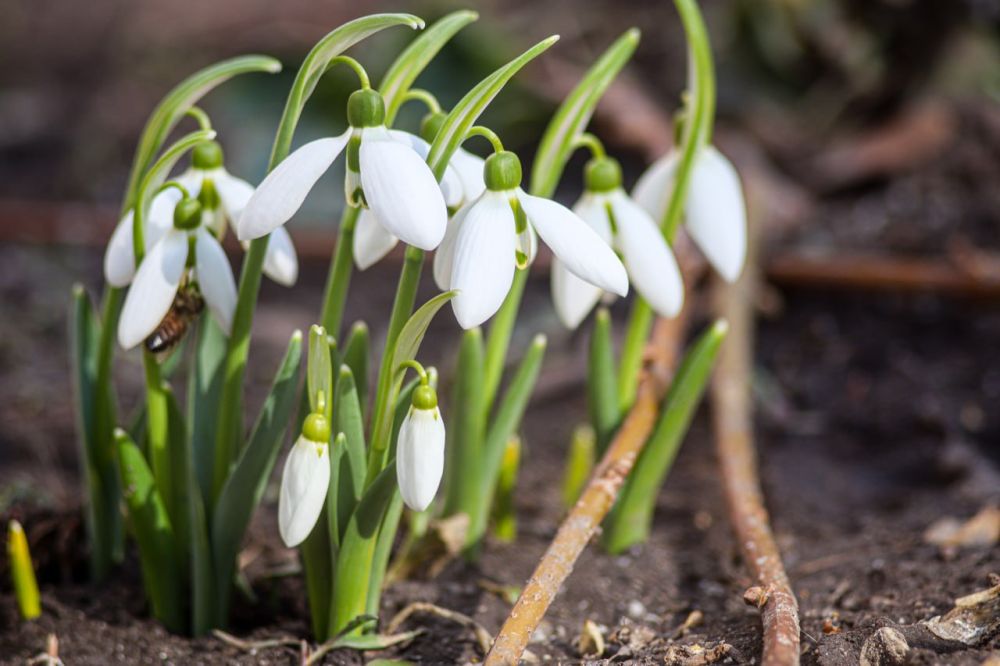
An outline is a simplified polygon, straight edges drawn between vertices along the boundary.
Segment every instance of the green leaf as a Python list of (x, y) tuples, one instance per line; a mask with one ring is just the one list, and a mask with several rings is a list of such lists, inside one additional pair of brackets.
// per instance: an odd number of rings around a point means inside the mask
[(226, 349), (226, 338), (213, 317), (202, 317), (198, 327), (193, 371), (189, 375), (188, 394), (188, 413), (191, 419), (191, 436), (192, 464), (202, 498), (210, 497), (214, 456), (215, 435), (217, 427), (217, 412), (223, 378), (222, 370)]
[(487, 434), (480, 462), (478, 492), (474, 502), (462, 508), (471, 518), (466, 540), (467, 553), (474, 556), (485, 533), (495, 494), (505, 446), (510, 438), (517, 430), (538, 376), (546, 347), (546, 338), (539, 334), (529, 347), (502, 400), (496, 416)]
[(189, 567), (191, 560), (191, 489), (189, 485), (191, 466), (189, 443), (184, 415), (170, 386), (164, 381), (163, 390), (166, 400), (168, 429), (168, 446), (170, 459), (173, 506), (168, 507), (177, 545), (178, 567), (179, 574), (182, 580), (187, 580), (189, 576)]
[(379, 91), (384, 98), (386, 109), (385, 125), (391, 127), (405, 95), (420, 74), (448, 41), (461, 29), (478, 18), (477, 12), (466, 10), (458, 10), (444, 17), (422, 32), (396, 59), (386, 72), (379, 85)]
[(370, 338), (368, 327), (365, 323), (358, 321), (353, 326), (343, 350), (342, 363), (348, 366), (352, 372), (357, 391), (357, 399), (363, 411), (367, 404), (369, 388)]
[(377, 614), (380, 607), (381, 595), (385, 577), (389, 564), (391, 553), (403, 511), (403, 501), (399, 492), (395, 492), (386, 511), (378, 534), (371, 566), (372, 573), (369, 582), (366, 609), (369, 614)]
[(220, 618), (226, 617), (235, 559), (253, 510), (259, 502), (281, 446), (283, 436), (294, 406), (301, 359), (302, 335), (297, 330), (291, 338), (284, 358), (275, 376), (268, 396), (263, 405), (249, 440), (227, 477), (212, 515), (212, 540), (215, 570), (217, 574)]
[(485, 78), (464, 96), (453, 108), (444, 121), (429, 151), (427, 161), (439, 181), (443, 176), (451, 157), (465, 139), (468, 133), (482, 113), (494, 98), (516, 73), (528, 63), (558, 41), (558, 36), (551, 36), (537, 44), (507, 64), (501, 67)]
[(391, 460), (366, 490), (348, 524), (336, 563), (331, 617), (327, 635), (337, 635), (355, 618), (366, 613), (367, 597), (379, 530), (384, 515), (398, 489), (396, 478), (395, 460)]
[[(346, 648), (365, 651), (372, 650), (382, 650), (411, 640), (425, 631), (424, 628), (390, 635), (376, 634), (345, 635), (334, 642), (332, 649)], [(397, 663), (410, 663), (408, 662), (393, 662)]]
[(618, 501), (608, 519), (603, 538), (604, 547), (611, 553), (620, 553), (632, 545), (647, 540), (658, 495), (703, 394), (718, 352), (728, 330), (725, 320), (718, 320), (700, 336), (682, 360), (666, 397), (655, 429), (638, 457), (631, 473), (626, 480)]
[(611, 330), (611, 318), (607, 309), (601, 307), (595, 316), (589, 350), (587, 385), (590, 418), (596, 437), (597, 457), (602, 456), (620, 420), (617, 380)]
[(594, 430), (590, 425), (582, 424), (575, 429), (571, 441), (564, 472), (562, 490), (562, 498), (564, 506), (569, 509), (577, 502), (592, 472), (596, 459), (596, 438)]
[(123, 211), (128, 210), (135, 202), (136, 190), (146, 170), (170, 133), (187, 111), (205, 95), (219, 85), (237, 75), (252, 72), (277, 73), (281, 68), (280, 62), (268, 56), (250, 55), (225, 60), (203, 69), (187, 78), (168, 93), (150, 115), (138, 144), (131, 171)]
[(336, 437), (331, 458), (331, 489), (327, 496), (327, 509), (332, 545), (339, 547), (340, 541), (363, 490), (366, 470), (364, 423), (351, 369), (345, 365), (341, 367), (337, 384), (334, 421)]
[(324, 414), (329, 420), (333, 407), (333, 375), (331, 355), (331, 346), (327, 333), (322, 326), (312, 325), (309, 332), (309, 343), (307, 361), (307, 391), (310, 411), (318, 414), (319, 407), (317, 402), (320, 393), (324, 394), (325, 406)]
[(457, 292), (449, 291), (437, 295), (429, 300), (413, 313), (401, 331), (396, 344), (393, 357), (393, 372), (397, 376), (397, 381), (401, 381), (402, 375), (400, 368), (402, 364), (415, 358), (427, 329), (437, 312), (455, 296)]
[(640, 30), (632, 28), (619, 37), (590, 69), (572, 92), (567, 96), (554, 115), (543, 136), (534, 160), (531, 177), (531, 191), (535, 196), (550, 197), (554, 193), (575, 141), (584, 131), (599, 101), (611, 83), (633, 54), (640, 40)]
[(409, 26), (414, 29), (422, 29), (424, 24), (423, 20), (410, 14), (375, 14), (351, 21), (337, 28), (329, 33), (317, 43), (303, 61), (287, 100), (272, 150), (269, 166), (269, 171), (273, 169), (289, 154), (293, 135), (304, 106), (331, 60), (353, 45), (369, 36), (386, 28), (401, 25)]
[(184, 630), (180, 600), (182, 589), (177, 568), (178, 556), (174, 532), (165, 505), (156, 488), (152, 473), (141, 452), (124, 431), (117, 429), (115, 434), (124, 498), (126, 502), (132, 528), (139, 550), (144, 585), (155, 615), (170, 631), (179, 632)]
[(100, 325), (90, 300), (81, 284), (73, 286), (69, 336), (73, 371), (72, 378), (79, 458), (83, 473), (87, 496), (85, 517), (90, 551), (90, 572), (93, 579), (100, 580), (110, 571), (113, 557), (114, 545), (121, 537), (122, 526), (118, 506), (120, 499), (118, 477), (113, 458), (96, 433), (95, 414), (97, 402), (96, 376)]
[(484, 385), (484, 351), (482, 334), (479, 328), (465, 331), (460, 345), (451, 402), (448, 417), (444, 494), (444, 515), (453, 515), (472, 502), (478, 493), (478, 475), (472, 471), (480, 468), (481, 450), (485, 429), (486, 407), (482, 404)]

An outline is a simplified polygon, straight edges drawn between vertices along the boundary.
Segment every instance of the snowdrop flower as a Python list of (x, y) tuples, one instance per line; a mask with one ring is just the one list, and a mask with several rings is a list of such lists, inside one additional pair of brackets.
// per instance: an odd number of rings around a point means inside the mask
[(538, 233), (570, 273), (590, 284), (622, 296), (628, 292), (628, 278), (624, 267), (614, 252), (598, 234), (570, 210), (550, 200), (526, 194), (520, 187), (522, 171), (518, 157), (509, 151), (499, 151), (486, 160), (484, 174), (486, 189), (476, 200), (462, 208), (455, 216), (433, 262), (435, 279), (440, 288), (459, 291), (451, 303), (459, 324), (466, 329), (480, 325), (499, 309), (512, 284), (515, 268), (525, 269), (535, 257)]
[(306, 144), (288, 156), (261, 182), (244, 209), (237, 226), (238, 236), (242, 241), (257, 238), (272, 232), (288, 221), (301, 206), (312, 187), (346, 147), (347, 169), (345, 181), (345, 194), (349, 205), (365, 207), (387, 232), (409, 244), (424, 250), (434, 249), (442, 240), (447, 222), (447, 208), (441, 189), (432, 171), (414, 148), (408, 137), (394, 136), (384, 125), (385, 111), (383, 99), (377, 91), (367, 88), (353, 92), (348, 101), (349, 129), (339, 136), (319, 139)]
[[(483, 181), (483, 159), (459, 147), (453, 155), (440, 184), (448, 209), (455, 209), (479, 196), (485, 188)], [(377, 220), (371, 210), (362, 210), (358, 218), (353, 239), (353, 254), (358, 270), (365, 270), (386, 256), (400, 240)], [(430, 144), (436, 136), (446, 115), (440, 111), (426, 115), (422, 122), (419, 137), (402, 131), (388, 130), (393, 139), (410, 146), (425, 161), (430, 150)]]
[[(192, 152), (192, 166), (175, 180), (195, 199), (202, 204), (204, 223), (220, 240), (224, 237), (228, 226), (235, 224), (253, 192), (253, 186), (224, 169), (222, 148), (216, 141), (206, 141), (196, 146)], [(125, 287), (131, 282), (135, 274), (133, 243), (133, 211), (129, 210), (119, 222), (113, 233), (104, 257), (105, 280), (113, 287)], [(287, 231), (282, 228), (275, 231), (268, 244), (263, 269), (265, 274), (278, 283), (287, 286), (293, 285), (297, 279), (298, 267), (296, 252)], [(184, 195), (179, 188), (167, 188), (153, 198), (143, 231), (145, 250), (147, 254), (172, 225), (174, 208)]]
[(409, 508), (415, 511), (424, 511), (433, 500), (440, 484), (444, 465), (445, 427), (438, 407), (436, 391), (424, 379), (413, 393), (411, 406), (400, 427), (397, 443), (396, 458), (397, 479), (402, 499)]
[(330, 425), (322, 414), (314, 413), (307, 417), (300, 435), (286, 459), (281, 481), (278, 512), (279, 531), (283, 541), (288, 548), (297, 546), (306, 539), (316, 524), (326, 500), (331, 474), (329, 455)]
[(184, 198), (176, 206), (173, 213), (173, 223), (151, 247), (136, 272), (122, 309), (118, 330), (118, 342), (125, 349), (130, 349), (146, 339), (160, 324), (170, 310), (181, 284), (194, 281), (218, 324), (227, 335), (230, 331), (237, 298), (236, 284), (227, 258), (217, 238), (202, 222), (202, 206), (196, 199)]
[[(653, 218), (623, 191), (620, 165), (615, 159), (595, 156), (587, 165), (585, 173), (586, 191), (573, 209), (604, 241), (612, 245), (621, 255), (631, 283), (660, 316), (674, 317), (683, 305), (683, 283), (677, 263), (669, 246)], [(602, 297), (604, 290), (575, 276), (557, 257), (552, 265), (552, 293), (556, 311), (561, 321), (569, 328), (576, 328)]]
[[(685, 212), (687, 232), (718, 273), (729, 282), (735, 281), (741, 272), (746, 258), (747, 236), (747, 221), (744, 197), (739, 177), (731, 162), (712, 146), (706, 146), (696, 155), (691, 177)], [(675, 148), (650, 166), (633, 189), (633, 197), (655, 220), (663, 219), (672, 191), (675, 174), (681, 154)]]

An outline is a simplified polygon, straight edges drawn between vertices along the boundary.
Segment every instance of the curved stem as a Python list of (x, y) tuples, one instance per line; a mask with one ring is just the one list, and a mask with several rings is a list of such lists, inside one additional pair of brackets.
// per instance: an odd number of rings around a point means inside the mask
[(191, 106), (185, 113), (185, 115), (194, 118), (199, 125), (200, 129), (205, 130), (212, 130), (212, 124), (207, 112), (196, 106)]
[(598, 137), (593, 134), (588, 132), (580, 135), (573, 141), (573, 148), (587, 148), (591, 153), (594, 158), (602, 158), (606, 157), (606, 152), (603, 144)]
[(399, 365), (399, 370), (408, 369), (413, 369), (418, 374), (421, 384), (427, 386), (429, 381), (428, 375), (423, 366), (419, 362), (414, 359), (410, 359)]
[(326, 71), (328, 71), (339, 64), (343, 64), (352, 69), (357, 76), (361, 85), (362, 89), (371, 89), (369, 77), (364, 67), (356, 60), (350, 56), (340, 55), (331, 59), (327, 64)]
[(171, 180), (164, 183), (158, 188), (154, 194), (154, 198), (158, 194), (170, 188), (176, 188), (181, 192), (184, 198), (189, 198), (190, 196), (189, 192), (179, 181)]
[(480, 136), (489, 140), (492, 145), (494, 152), (498, 153), (505, 151), (502, 142), (497, 134), (486, 126), (476, 125), (471, 128), (466, 135), (464, 141), (476, 136)]
[(424, 89), (412, 88), (402, 97), (402, 104), (412, 100), (422, 102), (427, 108), (430, 113), (440, 113), (442, 109), (436, 97), (431, 93)]

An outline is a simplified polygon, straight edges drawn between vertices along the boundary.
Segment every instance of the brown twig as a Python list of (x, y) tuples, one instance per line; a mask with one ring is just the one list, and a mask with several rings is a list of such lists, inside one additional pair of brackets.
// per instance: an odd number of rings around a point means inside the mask
[(558, 532), (527, 583), (486, 657), (485, 665), (516, 664), (524, 651), (530, 638), (579, 556), (612, 506), (623, 483), (651, 432), (658, 414), (658, 408), (669, 381), (668, 376), (675, 362), (686, 322), (685, 310), (675, 319), (657, 319), (651, 340), (646, 349), (646, 364), (640, 379), (636, 401), (594, 473), (581, 497), (560, 526)]
[(750, 387), (753, 329), (753, 294), (757, 279), (754, 248), (757, 244), (751, 239), (751, 251), (742, 277), (733, 285), (720, 286), (716, 291), (718, 314), (729, 322), (729, 333), (721, 349), (711, 388), (712, 409), (717, 449), (729, 513), (743, 559), (752, 572), (757, 584), (746, 592), (745, 601), (760, 608), (764, 635), (761, 663), (765, 666), (798, 666), (800, 631), (797, 604), (771, 530), (760, 484), (752, 432), (752, 411)]
[(480, 648), (484, 654), (489, 650), (492, 639), (491, 634), (479, 623), (467, 615), (426, 602), (413, 602), (407, 606), (393, 617), (388, 626), (387, 633), (394, 634), (405, 621), (412, 615), (416, 613), (424, 613), (434, 615), (472, 629)]

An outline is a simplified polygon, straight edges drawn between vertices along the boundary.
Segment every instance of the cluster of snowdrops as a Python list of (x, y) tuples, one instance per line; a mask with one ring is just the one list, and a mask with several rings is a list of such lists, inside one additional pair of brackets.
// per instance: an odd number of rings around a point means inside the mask
[[(502, 395), (499, 391), (524, 282), (541, 242), (552, 251), (551, 290), (556, 313), (567, 327), (577, 328), (600, 302), (638, 292), (637, 301), (662, 317), (676, 316), (683, 304), (685, 288), (663, 219), (683, 216), (686, 232), (719, 274), (730, 281), (740, 273), (746, 249), (746, 216), (739, 178), (729, 161), (710, 144), (710, 73), (692, 79), (677, 148), (657, 160), (628, 192), (619, 165), (597, 137), (584, 131), (598, 99), (637, 46), (639, 33), (632, 30), (611, 46), (558, 111), (541, 143), (529, 187), (519, 156), (504, 148), (500, 133), (475, 121), (515, 72), (555, 43), (548, 38), (489, 76), (447, 111), (431, 92), (412, 86), (421, 71), (451, 37), (477, 16), (458, 11), (431, 25), (404, 51), (375, 87), (361, 64), (341, 52), (354, 43), (392, 25), (424, 28), (422, 20), (403, 14), (374, 15), (340, 26), (318, 43), (301, 67), (281, 118), (267, 175), (255, 185), (226, 170), (223, 137), (217, 137), (208, 116), (195, 105), (199, 97), (235, 74), (278, 70), (271, 58), (249, 55), (206, 68), (177, 87), (154, 112), (140, 142), (121, 217), (105, 253), (106, 294), (100, 316), (78, 291), (74, 343), (95, 577), (102, 575), (120, 558), (124, 527), (114, 515), (124, 500), (154, 613), (173, 630), (201, 633), (226, 622), (240, 541), (289, 429), (295, 437), (281, 476), (277, 521), (284, 544), (301, 549), (314, 631), (319, 639), (366, 629), (367, 618), (377, 616), (381, 587), (405, 505), (412, 534), (421, 535), (429, 516), (466, 514), (467, 544), (475, 551), (487, 527), (500, 475), (541, 365), (545, 338), (535, 338)], [(292, 288), (298, 276), (297, 250), (286, 227), (340, 156), (346, 162), (345, 205), (320, 317), (305, 341), (295, 334), (252, 432), (244, 435), (242, 387), (260, 275)], [(368, 269), (402, 243), (407, 247), (378, 372), (369, 372), (370, 339), (364, 323), (341, 331), (351, 271)], [(352, 68), (360, 84), (347, 101), (345, 132), (292, 145), (295, 125), (321, 74), (337, 64)], [(451, 414), (441, 415), (436, 372), (416, 360), (429, 321), (447, 304), (463, 330)], [(147, 398), (129, 427), (117, 416), (110, 376), (112, 330), (121, 349), (143, 348)], [(570, 209), (551, 198), (569, 155), (578, 148), (591, 153), (583, 175), (584, 193)], [(442, 293), (417, 308), (416, 289), (428, 251), (433, 253), (433, 278)], [(412, 102), (427, 108), (422, 123), (410, 131), (392, 126), (401, 105)], [(246, 249), (239, 284), (221, 242), (232, 232)], [(200, 127), (164, 148), (171, 131), (186, 116)], [(173, 392), (172, 380), (186, 375), (186, 410)], [(624, 408), (638, 375), (622, 375)], [(298, 393), (301, 356), (307, 356), (305, 387)], [(492, 321), (487, 340), (478, 328)]]

